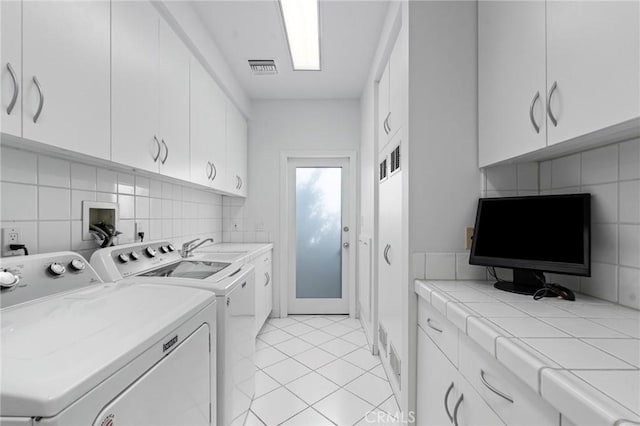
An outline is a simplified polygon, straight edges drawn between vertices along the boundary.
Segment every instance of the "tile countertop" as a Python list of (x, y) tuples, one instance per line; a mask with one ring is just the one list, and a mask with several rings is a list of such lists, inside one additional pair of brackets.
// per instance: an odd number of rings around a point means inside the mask
[[(193, 254), (208, 258), (217, 260), (224, 260), (238, 262), (249, 262), (261, 255), (273, 249), (273, 244), (269, 243), (216, 243), (218, 244), (204, 245), (195, 250)], [(225, 257), (222, 259), (221, 256)]]
[(416, 294), (443, 314), (465, 334), (486, 350), (503, 365), (536, 391), (550, 404), (577, 424), (617, 425), (640, 423), (640, 312), (577, 293), (575, 302), (551, 298), (535, 301), (531, 297), (497, 290), (488, 281), (435, 281), (415, 280)]

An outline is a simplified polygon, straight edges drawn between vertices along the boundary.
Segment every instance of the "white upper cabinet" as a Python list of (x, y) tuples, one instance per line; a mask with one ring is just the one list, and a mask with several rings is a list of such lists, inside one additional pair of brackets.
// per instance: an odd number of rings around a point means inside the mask
[(387, 119), (389, 114), (390, 92), (390, 66), (388, 62), (378, 84), (378, 128), (379, 126), (378, 137), (379, 143), (378, 150), (381, 151), (386, 145), (388, 141), (388, 136)]
[[(548, 133), (549, 145), (554, 144), (632, 119), (640, 117), (640, 1), (553, 1), (549, 0), (547, 6), (547, 79), (550, 102)], [(550, 121), (552, 114), (558, 125)]]
[(541, 1), (481, 1), (478, 6), (479, 32), (479, 64), (478, 68), (479, 90), (479, 163), (481, 167), (546, 147), (546, 125), (545, 102), (546, 98), (545, 37), (545, 3)]
[(395, 135), (402, 125), (402, 103), (403, 95), (402, 90), (404, 78), (404, 67), (402, 63), (402, 45), (398, 37), (391, 53), (389, 60), (379, 82), (378, 93), (378, 115), (379, 137), (379, 153)]
[(247, 123), (244, 117), (238, 109), (230, 103), (227, 104), (226, 123), (227, 155), (227, 165), (228, 169), (226, 190), (236, 195), (247, 196)]
[(159, 15), (150, 3), (142, 1), (117, 1), (112, 3), (112, 116), (111, 159), (116, 162), (140, 169), (155, 172), (159, 171), (161, 148), (159, 128)]
[(160, 172), (165, 175), (184, 180), (190, 180), (189, 128), (190, 86), (190, 52), (165, 21), (160, 21), (160, 55), (159, 59), (160, 87), (159, 118), (161, 151), (159, 159), (160, 163)]
[(110, 159), (110, 1), (89, 1), (67, 2), (61, 1), (43, 2), (23, 1), (22, 5), (23, 15), (22, 47), (23, 61), (23, 137), (58, 147), (105, 159)]
[(190, 164), (192, 182), (218, 189), (223, 190), (226, 170), (225, 109), (225, 97), (213, 79), (196, 59), (191, 58), (191, 106), (190, 123), (191, 135)]
[(0, 52), (1, 56), (0, 69), (0, 102), (2, 122), (2, 132), (21, 137), (22, 111), (22, 77), (21, 28), (21, 3), (17, 1), (1, 1), (0, 6), (0, 37), (1, 41)]

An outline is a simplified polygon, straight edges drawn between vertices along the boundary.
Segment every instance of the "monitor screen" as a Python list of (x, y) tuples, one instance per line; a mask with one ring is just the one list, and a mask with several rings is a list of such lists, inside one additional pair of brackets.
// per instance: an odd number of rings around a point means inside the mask
[(471, 264), (532, 270), (544, 272), (552, 272), (590, 276), (590, 194), (560, 195), (494, 198), (479, 199), (470, 259)]

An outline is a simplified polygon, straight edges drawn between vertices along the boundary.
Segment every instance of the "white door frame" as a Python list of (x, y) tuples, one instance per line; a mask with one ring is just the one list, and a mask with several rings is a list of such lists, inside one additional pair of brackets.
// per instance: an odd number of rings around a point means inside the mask
[(280, 284), (279, 288), (280, 304), (280, 317), (284, 319), (288, 314), (289, 274), (290, 267), (289, 260), (290, 243), (289, 245), (290, 232), (289, 225), (290, 221), (289, 202), (289, 183), (288, 164), (290, 159), (339, 158), (348, 160), (350, 170), (348, 183), (350, 208), (348, 214), (348, 225), (352, 231), (347, 234), (351, 252), (349, 258), (348, 272), (347, 277), (349, 315), (352, 319), (356, 317), (356, 274), (357, 224), (356, 220), (357, 200), (357, 155), (354, 150), (347, 151), (282, 151), (280, 157), (280, 241), (281, 245), (280, 256)]

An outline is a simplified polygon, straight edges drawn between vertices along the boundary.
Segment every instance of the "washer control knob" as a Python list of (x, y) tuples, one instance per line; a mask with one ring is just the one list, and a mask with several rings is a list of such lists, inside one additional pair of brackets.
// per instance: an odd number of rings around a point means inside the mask
[(122, 263), (128, 263), (130, 259), (128, 255), (126, 253), (122, 253), (118, 255), (118, 260)]
[(140, 258), (140, 254), (136, 251), (132, 251), (130, 254), (130, 256), (134, 261), (139, 259)]
[(85, 269), (86, 265), (84, 261), (80, 259), (73, 259), (70, 263), (70, 268), (75, 271), (81, 271)]
[(155, 257), (157, 253), (157, 252), (154, 248), (150, 247), (147, 247), (145, 250), (146, 254), (150, 257)]
[(170, 243), (167, 247), (170, 252), (172, 252), (176, 250), (174, 246), (171, 244)]
[(53, 263), (48, 266), (48, 270), (49, 272), (54, 275), (59, 276), (65, 273), (66, 269), (63, 265), (56, 262)]
[(0, 270), (0, 288), (6, 289), (15, 287), (18, 283), (19, 282), (19, 278), (18, 276), (13, 274), (13, 273), (6, 270), (2, 270), (1, 272)]
[(168, 246), (161, 246), (160, 249), (162, 253), (167, 253), (169, 250)]

